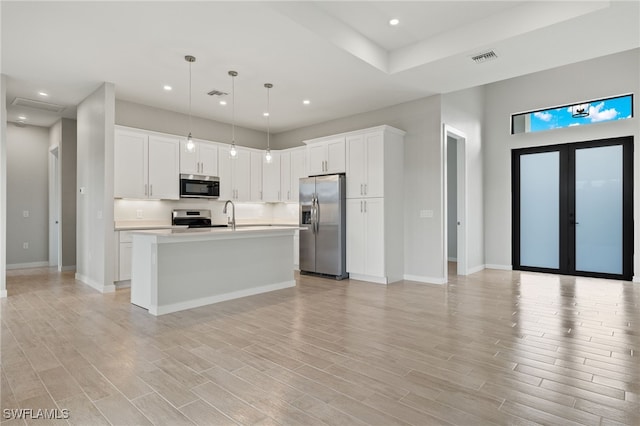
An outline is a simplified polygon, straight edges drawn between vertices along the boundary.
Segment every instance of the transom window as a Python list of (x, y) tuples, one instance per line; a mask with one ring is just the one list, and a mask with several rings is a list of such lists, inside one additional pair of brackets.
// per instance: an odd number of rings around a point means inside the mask
[(511, 115), (511, 134), (525, 133), (592, 124), (602, 122), (628, 119), (633, 117), (633, 93), (621, 96), (594, 100), (541, 110), (515, 114)]

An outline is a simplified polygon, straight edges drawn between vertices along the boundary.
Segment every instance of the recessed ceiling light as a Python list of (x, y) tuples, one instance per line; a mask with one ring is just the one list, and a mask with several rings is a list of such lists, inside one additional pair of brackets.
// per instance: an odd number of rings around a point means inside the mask
[(38, 92), (39, 95), (44, 97), (48, 97), (49, 96), (48, 93), (40, 91), (41, 92)]
[(269, 116), (269, 112), (264, 112), (263, 115), (264, 117), (268, 117)]
[(389, 21), (389, 25), (393, 26), (397, 26), (400, 22), (399, 19), (395, 18), (394, 18)]
[(171, 91), (172, 89), (173, 88), (169, 85), (164, 85), (163, 88), (165, 91)]
[(310, 100), (306, 99), (304, 101), (303, 99), (303, 103), (304, 105), (308, 105), (310, 104)]
[(17, 119), (22, 120), (26, 120), (26, 116), (22, 115), (21, 115), (17, 117), (19, 118)]
[(223, 106), (227, 105), (227, 102), (224, 100), (222, 100), (218, 103)]

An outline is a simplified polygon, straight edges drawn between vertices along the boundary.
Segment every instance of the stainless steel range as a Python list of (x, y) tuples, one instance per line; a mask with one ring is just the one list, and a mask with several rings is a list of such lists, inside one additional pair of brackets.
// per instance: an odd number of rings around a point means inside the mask
[(211, 210), (207, 209), (175, 209), (172, 213), (172, 226), (187, 226), (190, 228), (226, 227), (226, 224), (216, 224), (212, 223), (211, 214)]

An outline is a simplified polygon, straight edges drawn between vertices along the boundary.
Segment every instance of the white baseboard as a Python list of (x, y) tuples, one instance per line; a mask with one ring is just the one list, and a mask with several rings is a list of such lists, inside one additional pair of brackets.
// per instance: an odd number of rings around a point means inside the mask
[(0, 298), (7, 298), (7, 290), (0, 290)]
[(6, 267), (7, 270), (20, 269), (38, 268), (43, 267), (49, 267), (49, 262), (47, 261), (42, 261), (38, 262), (19, 263), (13, 264), (7, 264)]
[(447, 260), (450, 262), (457, 262), (457, 257), (449, 257)]
[(388, 284), (388, 280), (386, 277), (368, 276), (370, 275), (359, 274), (349, 273), (349, 279), (352, 280), (356, 280), (374, 283), (379, 284)]
[(295, 287), (296, 281), (292, 280), (279, 283), (272, 284), (246, 289), (218, 295), (210, 296), (192, 300), (171, 304), (159, 306), (155, 306), (151, 305), (149, 309), (149, 313), (156, 316), (199, 307), (225, 301), (287, 288)]
[(80, 281), (102, 293), (109, 293), (115, 291), (115, 285), (111, 284), (105, 286), (101, 284), (96, 282), (89, 278), (81, 274), (77, 273), (75, 275), (75, 279)]
[(117, 289), (126, 288), (130, 288), (131, 286), (131, 280), (121, 280), (123, 281), (118, 281), (114, 282), (114, 284)]
[(485, 269), (485, 265), (479, 265), (472, 268), (469, 268), (467, 271), (467, 275), (473, 274), (474, 273), (479, 272)]
[(633, 276), (633, 280), (631, 281), (635, 282), (639, 282), (640, 284), (640, 276)]
[(60, 268), (60, 271), (71, 271), (76, 269), (76, 265), (67, 265), (69, 266), (64, 266)]
[(512, 270), (512, 266), (510, 265), (506, 265), (490, 264), (486, 264), (485, 267), (487, 269), (503, 270), (507, 270), (511, 271)]
[(441, 277), (430, 277), (405, 274), (404, 276), (404, 280), (415, 281), (421, 283), (434, 284), (441, 285), (446, 284), (447, 280), (445, 278)]

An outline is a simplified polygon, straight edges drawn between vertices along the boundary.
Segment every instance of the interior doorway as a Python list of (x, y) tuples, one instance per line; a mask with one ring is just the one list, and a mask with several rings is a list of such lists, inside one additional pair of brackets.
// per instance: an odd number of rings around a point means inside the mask
[(624, 137), (585, 142), (512, 150), (513, 222), (513, 269), (617, 279), (631, 280), (633, 273), (633, 137)]
[(61, 257), (60, 224), (60, 208), (61, 188), (59, 168), (59, 149), (57, 146), (50, 149), (49, 162), (49, 253), (49, 267), (57, 267), (60, 271), (62, 266)]
[(466, 167), (466, 135), (451, 126), (444, 125), (444, 162), (445, 192), (444, 207), (444, 235), (443, 243), (445, 283), (448, 279), (449, 274), (468, 275), (467, 260), (466, 191), (467, 186), (466, 181), (467, 172)]

